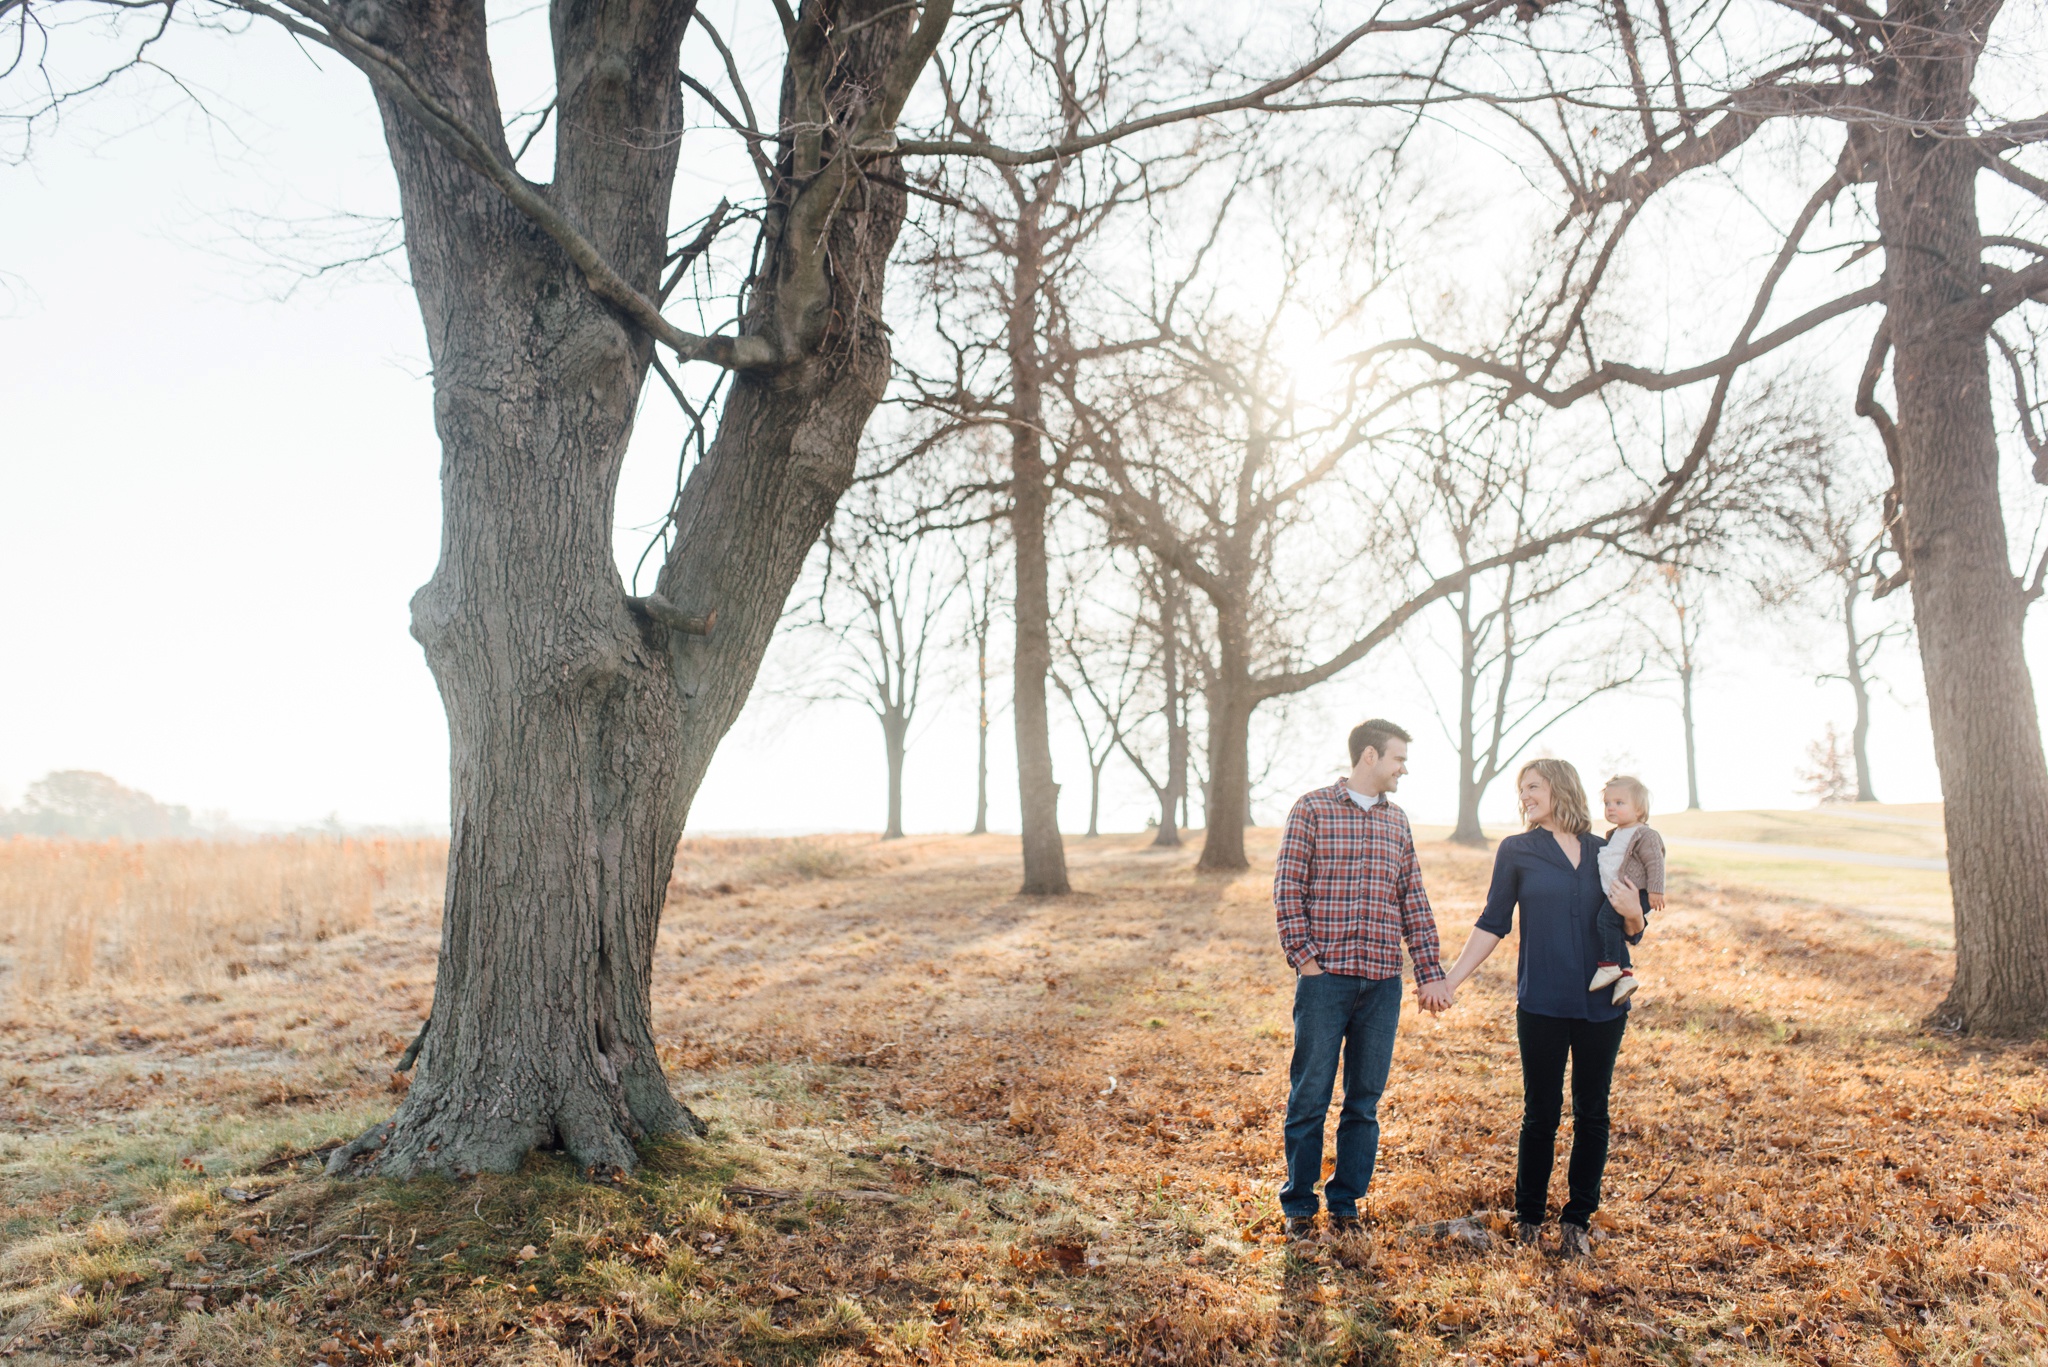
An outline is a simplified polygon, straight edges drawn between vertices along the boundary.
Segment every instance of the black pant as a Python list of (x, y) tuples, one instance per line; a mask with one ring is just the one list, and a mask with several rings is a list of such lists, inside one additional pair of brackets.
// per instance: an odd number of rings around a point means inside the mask
[(1546, 1016), (1517, 1009), (1517, 1025), (1524, 1084), (1524, 1114), (1520, 1135), (1515, 1199), (1519, 1220), (1538, 1225), (1545, 1221), (1567, 1059), (1571, 1065), (1574, 1134), (1568, 1166), (1569, 1199), (1562, 1212), (1562, 1222), (1585, 1227), (1598, 1206), (1609, 1141), (1609, 1096), (1615, 1063), (1626, 1025), (1626, 1015), (1606, 1023)]
[(1600, 945), (1600, 961), (1628, 967), (1632, 964), (1628, 953), (1628, 934), (1624, 920), (1608, 903), (1603, 902), (1596, 914), (1596, 927)]

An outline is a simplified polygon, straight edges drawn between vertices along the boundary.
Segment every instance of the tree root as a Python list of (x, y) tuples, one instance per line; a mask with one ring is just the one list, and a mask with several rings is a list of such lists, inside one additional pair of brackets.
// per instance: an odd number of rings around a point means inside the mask
[(651, 1134), (678, 1134), (697, 1139), (708, 1134), (708, 1125), (686, 1106), (670, 1097), (666, 1114), (652, 1125), (638, 1124), (630, 1132), (615, 1115), (582, 1112), (558, 1115), (551, 1124), (509, 1122), (495, 1131), (468, 1135), (446, 1133), (442, 1124), (423, 1117), (424, 1124), (406, 1124), (405, 1107), (391, 1119), (376, 1124), (331, 1152), (324, 1172), (330, 1177), (410, 1177), (435, 1173), (463, 1179), (485, 1171), (515, 1172), (528, 1153), (548, 1147), (566, 1152), (593, 1180), (616, 1180), (638, 1168), (634, 1139)]

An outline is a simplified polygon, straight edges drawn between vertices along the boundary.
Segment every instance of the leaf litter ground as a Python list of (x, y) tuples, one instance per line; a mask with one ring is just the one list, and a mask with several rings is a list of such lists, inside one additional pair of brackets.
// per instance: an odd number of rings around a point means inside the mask
[[(1278, 1241), (1279, 1124), (1286, 1093), (1290, 983), (1272, 942), (1266, 832), (1249, 875), (1216, 879), (1132, 836), (1074, 842), (1075, 896), (1016, 898), (1015, 843), (998, 838), (688, 842), (656, 959), (659, 1037), (675, 1083), (714, 1127), (710, 1140), (648, 1143), (640, 1171), (616, 1185), (588, 1181), (558, 1154), (466, 1183), (331, 1182), (317, 1176), (320, 1150), (388, 1112), (403, 1081), (388, 1073), (430, 1000), (437, 918), (419, 899), (380, 906), (374, 926), (209, 987), (136, 982), (13, 1006), (0, 1025), (0, 1354), (17, 1362), (342, 1363), (1625, 1363), (2048, 1363), (2045, 1048), (1942, 1038), (1917, 1028), (1951, 971), (1944, 952), (1877, 933), (1846, 911), (1696, 879), (1678, 884), (1642, 955), (1645, 985), (1616, 1074), (1613, 1150), (1595, 1260), (1577, 1266), (1502, 1242), (1520, 1103), (1506, 950), (1442, 1019), (1405, 1014), (1365, 1232), (1292, 1250)], [(1486, 856), (1430, 843), (1423, 861), (1449, 949), (1460, 943), (1484, 889)]]

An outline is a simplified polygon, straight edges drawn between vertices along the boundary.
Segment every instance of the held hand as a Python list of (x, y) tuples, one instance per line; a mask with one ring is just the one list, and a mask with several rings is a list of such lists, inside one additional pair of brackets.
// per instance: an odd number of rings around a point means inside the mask
[(1445, 979), (1422, 985), (1418, 988), (1419, 1008), (1436, 1015), (1449, 1008), (1454, 1003), (1455, 991)]
[(1644, 922), (1641, 907), (1641, 893), (1637, 885), (1625, 878), (1617, 878), (1610, 893), (1610, 902), (1614, 910), (1622, 919), (1629, 935), (1633, 936), (1643, 932)]
[(1304, 960), (1298, 969), (1298, 973), (1304, 977), (1321, 975), (1324, 971), (1313, 957)]

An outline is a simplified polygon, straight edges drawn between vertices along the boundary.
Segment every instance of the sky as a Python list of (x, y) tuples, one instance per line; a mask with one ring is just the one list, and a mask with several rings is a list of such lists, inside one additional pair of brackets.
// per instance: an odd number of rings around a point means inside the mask
[[(339, 211), (388, 215), (395, 197), (368, 91), (351, 72), (322, 70), (279, 39), (249, 34), (234, 40), (180, 38), (166, 56), (214, 109), (210, 118), (156, 84), (95, 102), (43, 133), (27, 164), (0, 167), (0, 619), (0, 804), (52, 769), (97, 769), (166, 800), (249, 824), (445, 825), (447, 748), (440, 700), (408, 625), (408, 598), (431, 574), (438, 546), (437, 453), (421, 324), (408, 289), (389, 271), (298, 283), (243, 239), (253, 230), (318, 251), (313, 220)], [(1848, 729), (1847, 688), (1813, 683), (1833, 649), (1826, 631), (1731, 617), (1710, 624), (1698, 701), (1702, 799), (1714, 808), (1806, 806), (1795, 774), (1828, 721)], [(885, 807), (880, 727), (857, 707), (758, 696), (724, 744), (693, 809), (695, 830), (878, 830)], [(1402, 799), (1420, 821), (1449, 821), (1455, 806), (1452, 764), (1415, 666), (1420, 643), (1383, 651), (1293, 709), (1274, 739), (1254, 818), (1277, 822), (1293, 794), (1338, 773), (1348, 725), (1374, 713), (1406, 722), (1417, 738)], [(1684, 801), (1676, 689), (1647, 684), (1583, 709), (1537, 745), (1592, 770), (1635, 769), (1668, 808)], [(905, 824), (916, 831), (964, 829), (972, 817), (975, 762), (971, 683), (957, 661), (912, 735)], [(1871, 742), (1879, 795), (1889, 801), (1938, 801), (1939, 789), (1911, 647), (1890, 648)], [(622, 486), (619, 545), (629, 567), (672, 491), (681, 426), (657, 385), (644, 406)], [(1088, 774), (1070, 725), (1056, 737), (1064, 828), (1086, 827)], [(1105, 777), (1105, 828), (1136, 830), (1150, 813), (1147, 791), (1115, 763)], [(993, 735), (992, 823), (1015, 829), (1015, 783), (1007, 709)], [(1512, 801), (1501, 783), (1485, 808), (1501, 827)]]

